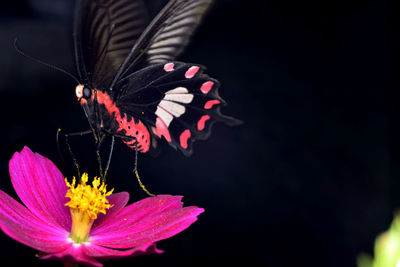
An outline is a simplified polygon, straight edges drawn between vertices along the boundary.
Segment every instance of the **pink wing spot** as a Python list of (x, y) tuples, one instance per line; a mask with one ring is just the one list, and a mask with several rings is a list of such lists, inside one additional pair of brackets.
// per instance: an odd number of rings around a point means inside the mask
[(188, 147), (188, 140), (191, 136), (191, 132), (187, 129), (185, 131), (184, 130), (180, 136), (180, 144), (182, 148), (187, 149)]
[(197, 72), (198, 72), (199, 68), (198, 66), (193, 66), (189, 68), (185, 74), (185, 77), (188, 79), (193, 78)]
[(220, 101), (216, 100), (209, 100), (211, 101), (207, 101), (204, 106), (205, 109), (210, 109), (215, 105), (220, 104)]
[(212, 87), (214, 84), (214, 82), (210, 81), (206, 81), (208, 82), (203, 83), (200, 89), (203, 94), (208, 94), (208, 93), (212, 88)]
[(164, 70), (167, 72), (173, 71), (174, 69), (174, 63), (170, 62), (172, 63), (168, 63), (164, 65)]
[(210, 119), (210, 116), (208, 115), (203, 115), (198, 122), (197, 127), (199, 131), (202, 131), (205, 127), (205, 125), (206, 121)]
[(157, 116), (156, 123), (156, 128), (152, 128), (153, 132), (160, 138), (162, 137), (160, 136), (164, 136), (167, 141), (170, 142), (172, 141), (171, 138), (168, 128), (164, 122), (163, 120), (158, 117)]

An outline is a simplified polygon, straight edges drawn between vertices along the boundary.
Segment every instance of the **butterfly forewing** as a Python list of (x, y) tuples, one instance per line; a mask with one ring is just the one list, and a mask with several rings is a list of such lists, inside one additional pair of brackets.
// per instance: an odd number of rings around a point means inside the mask
[(140, 37), (119, 70), (112, 84), (112, 89), (120, 90), (116, 84), (131, 74), (141, 67), (156, 63), (164, 63), (175, 59), (183, 50), (188, 43), (191, 36), (201, 21), (205, 13), (211, 4), (212, 0), (171, 0), (160, 12), (153, 20)]
[(75, 26), (75, 34), (74, 34), (78, 68), (78, 71), (85, 81), (93, 87), (100, 89), (107, 89), (111, 84), (120, 66), (127, 56), (137, 40), (144, 30), (148, 22), (148, 16), (142, 0), (78, 0), (76, 9)]
[(164, 27), (159, 30), (154, 36), (147, 50), (148, 59), (146, 60), (150, 63), (160, 63), (169, 61), (175, 59), (183, 50), (188, 43), (190, 37), (201, 21), (212, 0), (206, 0), (200, 1), (187, 1), (167, 19)]

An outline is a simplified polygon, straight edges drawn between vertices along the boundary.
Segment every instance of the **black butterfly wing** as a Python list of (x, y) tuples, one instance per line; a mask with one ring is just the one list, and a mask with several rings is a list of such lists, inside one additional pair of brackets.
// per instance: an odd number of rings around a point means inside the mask
[(230, 125), (234, 125), (240, 123), (238, 120), (221, 114), (220, 110), (220, 106), (225, 103), (218, 94), (219, 82), (203, 73), (204, 67), (193, 64), (178, 62), (170, 62), (166, 63), (156, 64), (143, 69), (131, 75), (128, 84), (129, 89), (126, 94), (118, 99), (116, 104), (120, 111), (141, 120), (147, 127), (152, 136), (158, 138), (164, 138), (171, 146), (180, 150), (186, 155), (190, 155), (192, 151), (192, 144), (195, 140), (208, 138), (210, 134), (212, 125), (216, 122), (220, 121)]
[(201, 21), (205, 13), (208, 9), (211, 3), (211, 0), (197, 0), (195, 1), (184, 1), (166, 20), (163, 27), (158, 30), (151, 40), (150, 44), (146, 50), (148, 63), (164, 63), (175, 59), (183, 50), (188, 43), (191, 36)]
[(164, 63), (175, 59), (183, 50), (188, 43), (191, 36), (198, 26), (209, 7), (212, 1), (210, 0), (170, 0), (168, 3), (152, 21), (137, 41), (128, 56), (125, 60), (114, 79), (113, 83), (111, 84), (112, 90), (120, 91), (124, 81), (133, 73), (142, 67), (157, 63)]
[(109, 88), (119, 68), (144, 30), (148, 23), (148, 17), (142, 0), (77, 0), (75, 13), (74, 32), (74, 41), (76, 61), (78, 71), (81, 81), (89, 84), (92, 88), (103, 89)]

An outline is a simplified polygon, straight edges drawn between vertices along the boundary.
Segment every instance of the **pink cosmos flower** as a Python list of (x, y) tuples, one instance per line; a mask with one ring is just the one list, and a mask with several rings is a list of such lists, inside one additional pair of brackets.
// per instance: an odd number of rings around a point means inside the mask
[(88, 178), (87, 174), (82, 175), (81, 182), (76, 185), (74, 179), (71, 184), (64, 181), (64, 177), (54, 164), (48, 159), (25, 147), (20, 153), (16, 152), (10, 161), (9, 168), (13, 186), (24, 206), (0, 190), (0, 228), (10, 237), (41, 252), (39, 254), (40, 259), (50, 259), (63, 261), (67, 265), (78, 263), (93, 266), (103, 266), (98, 260), (105, 260), (163, 252), (156, 247), (155, 242), (168, 238), (184, 230), (197, 220), (197, 216), (205, 210), (194, 206), (182, 208), (181, 196), (161, 195), (150, 197), (126, 206), (130, 195), (126, 192), (111, 194), (112, 190), (107, 192), (106, 185), (100, 183), (99, 179), (95, 178), (91, 185), (86, 185)]

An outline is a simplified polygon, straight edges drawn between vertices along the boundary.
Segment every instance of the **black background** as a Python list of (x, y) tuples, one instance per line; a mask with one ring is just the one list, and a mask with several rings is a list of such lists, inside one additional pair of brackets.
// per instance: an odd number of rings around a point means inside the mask
[[(158, 243), (158, 247), (167, 251), (161, 255), (147, 256), (106, 262), (106, 266), (120, 265), (139, 266), (206, 266), (217, 264), (221, 266), (355, 266), (356, 256), (361, 252), (372, 252), (375, 236), (388, 228), (395, 210), (400, 206), (398, 156), (397, 105), (398, 93), (392, 91), (391, 47), (393, 40), (389, 33), (392, 16), (388, 1), (295, 1), (217, 0), (180, 60), (207, 65), (209, 74), (222, 82), (221, 95), (230, 105), (222, 111), (245, 121), (242, 126), (231, 128), (217, 124), (209, 140), (195, 142), (193, 156), (187, 158), (164, 143), (162, 154), (156, 158), (140, 155), (139, 168), (143, 181), (152, 192), (185, 195), (185, 204), (203, 207), (207, 210), (194, 225), (179, 235)], [(0, 8), (0, 112), (1, 116), (0, 147), (1, 189), (15, 197), (8, 175), (8, 162), (14, 152), (21, 150), (24, 145), (54, 161), (68, 178), (74, 174), (72, 164), (63, 164), (57, 152), (55, 138), (58, 127), (69, 133), (88, 129), (86, 119), (75, 98), (75, 82), (64, 74), (51, 70), (18, 55), (11, 44), (16, 36), (24, 52), (75, 73), (72, 49), (72, 22), (73, 0), (14, 0)], [(145, 197), (131, 172), (134, 153), (119, 141), (112, 163), (109, 184), (118, 191), (130, 191), (132, 202)], [(37, 261), (35, 251), (1, 234), (0, 265), (62, 265), (51, 261)], [(70, 139), (84, 171), (97, 172), (92, 136)], [(166, 1), (151, 0), (149, 4), (153, 15)]]

